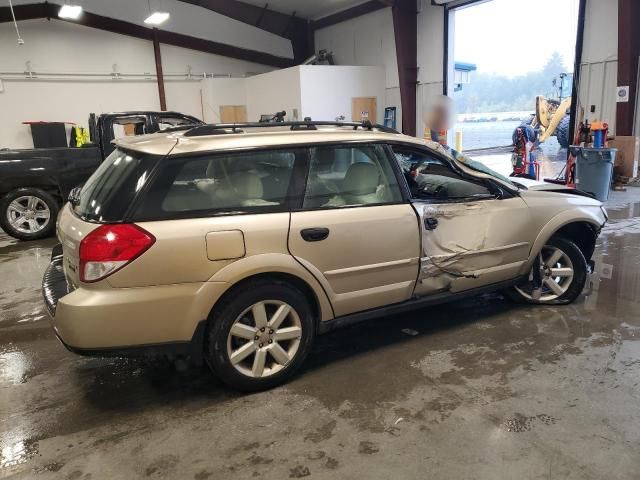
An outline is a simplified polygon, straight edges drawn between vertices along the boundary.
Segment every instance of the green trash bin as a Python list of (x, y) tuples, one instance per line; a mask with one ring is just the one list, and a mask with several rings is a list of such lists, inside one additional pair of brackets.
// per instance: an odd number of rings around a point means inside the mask
[(616, 157), (617, 149), (613, 148), (602, 148), (570, 147), (570, 151), (576, 157), (576, 188), (583, 191), (593, 194), (599, 201), (603, 202), (608, 199), (612, 178), (614, 162)]

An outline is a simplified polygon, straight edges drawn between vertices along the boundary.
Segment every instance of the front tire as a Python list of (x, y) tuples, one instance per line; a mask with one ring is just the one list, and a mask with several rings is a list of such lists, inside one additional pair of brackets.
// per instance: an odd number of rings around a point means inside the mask
[(59, 209), (58, 203), (55, 198), (45, 191), (37, 188), (20, 188), (10, 192), (0, 200), (0, 226), (8, 235), (21, 240), (34, 240), (49, 237), (54, 233), (56, 220)]
[(549, 240), (540, 253), (540, 277), (542, 281), (542, 287), (538, 297), (533, 286), (533, 268), (527, 280), (509, 290), (509, 296), (514, 300), (522, 303), (562, 305), (571, 303), (580, 295), (584, 288), (587, 279), (588, 269), (587, 263), (580, 249), (572, 241), (559, 237), (554, 237)]
[(315, 322), (311, 307), (304, 294), (290, 284), (277, 281), (256, 281), (246, 285), (225, 299), (215, 309), (211, 317), (207, 336), (206, 357), (211, 368), (223, 382), (235, 389), (246, 392), (265, 390), (286, 382), (301, 366), (311, 349), (315, 335)]

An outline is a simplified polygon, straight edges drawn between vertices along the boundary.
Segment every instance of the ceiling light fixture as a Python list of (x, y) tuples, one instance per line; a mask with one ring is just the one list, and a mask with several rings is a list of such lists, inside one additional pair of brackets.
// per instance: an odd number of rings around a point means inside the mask
[(78, 19), (81, 14), (83, 10), (82, 6), (76, 5), (70, 5), (64, 4), (66, 5), (62, 5), (58, 13), (58, 17), (65, 19), (70, 19), (74, 20)]
[(150, 16), (145, 19), (144, 22), (145, 24), (154, 25), (159, 25), (163, 23), (169, 19), (170, 15), (169, 13), (165, 12), (153, 12)]

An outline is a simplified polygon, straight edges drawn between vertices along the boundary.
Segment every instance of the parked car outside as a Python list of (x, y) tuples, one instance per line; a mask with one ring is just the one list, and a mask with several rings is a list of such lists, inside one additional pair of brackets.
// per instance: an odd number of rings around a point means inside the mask
[(205, 360), (224, 382), (243, 391), (266, 389), (285, 382), (301, 367), (317, 335), (334, 327), (491, 291), (506, 290), (513, 299), (534, 304), (564, 304), (576, 300), (585, 285), (597, 235), (608, 217), (601, 203), (578, 191), (551, 185), (517, 184), (475, 162), (433, 143), (364, 124), (281, 123), (272, 125), (202, 126), (190, 130), (119, 139), (113, 152), (85, 184), (75, 200), (62, 208), (56, 229), (61, 246), (55, 248), (42, 285), (54, 332), (69, 350), (84, 355), (119, 356), (159, 353), (182, 354)]

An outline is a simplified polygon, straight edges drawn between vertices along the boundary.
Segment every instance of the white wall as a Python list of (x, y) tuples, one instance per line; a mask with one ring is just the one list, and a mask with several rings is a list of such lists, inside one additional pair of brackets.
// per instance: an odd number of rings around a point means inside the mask
[[(378, 66), (383, 68), (385, 95), (378, 100), (378, 105), (383, 111), (385, 106), (397, 106), (397, 128), (401, 127), (402, 123), (398, 71), (396, 55), (392, 13), (391, 8), (386, 8), (316, 31), (315, 38), (316, 50), (325, 49), (333, 52), (337, 65)], [(383, 116), (378, 116), (380, 123)]]
[[(247, 90), (245, 78), (208, 78), (202, 82), (202, 91), (204, 114), (204, 121), (210, 123), (220, 123), (220, 106), (225, 105), (247, 105)], [(248, 120), (256, 120), (249, 116)]]
[(339, 23), (317, 31), (315, 35), (316, 50), (325, 49), (333, 52), (337, 65), (380, 66), (385, 68), (385, 87), (399, 87), (392, 13), (391, 8), (385, 8), (351, 20)]
[(271, 114), (284, 109), (287, 113), (287, 120), (294, 120), (294, 110), (298, 112), (297, 118), (301, 119), (300, 75), (299, 66), (285, 69), (278, 70), (245, 79), (247, 98), (247, 111), (248, 121), (259, 121), (261, 114)]
[(590, 63), (600, 61), (617, 57), (618, 45), (618, 0), (587, 0), (585, 16), (585, 24), (582, 59), (583, 63)]
[[(219, 106), (212, 111), (214, 100), (205, 98), (205, 92), (212, 90), (198, 82), (176, 81), (172, 74), (183, 74), (190, 71), (194, 74), (205, 72), (217, 75), (228, 75), (237, 77), (271, 71), (272, 67), (186, 49), (169, 45), (161, 44), (161, 52), (165, 82), (166, 101), (168, 110), (174, 110), (193, 115), (206, 121), (219, 122)], [(213, 78), (205, 81), (226, 81), (225, 90), (229, 90), (228, 96), (233, 94), (234, 84), (243, 85), (239, 78)], [(245, 104), (244, 91), (244, 85), (242, 88), (243, 96), (240, 102), (230, 104)]]
[[(605, 121), (609, 124), (610, 132), (615, 133), (617, 70), (617, 61), (618, 43), (617, 39), (618, 25), (618, 0), (587, 0), (586, 8), (583, 50), (580, 78), (578, 106), (577, 114), (579, 119), (584, 118), (592, 121), (597, 119)], [(595, 113), (590, 111), (592, 105), (595, 106)]]
[(219, 122), (219, 105), (246, 105), (248, 121), (258, 121), (261, 114), (271, 114), (284, 109), (287, 113), (287, 120), (294, 120), (294, 109), (298, 111), (296, 119), (301, 120), (305, 117), (310, 117), (315, 120), (332, 120), (344, 114), (346, 121), (351, 121), (351, 103), (353, 97), (376, 97), (378, 101), (377, 120), (382, 121), (385, 91), (384, 84), (384, 71), (382, 67), (334, 66), (300, 66), (266, 73), (246, 78), (211, 78), (203, 81), (203, 100), (205, 111), (205, 120), (209, 122)]
[[(32, 71), (48, 73), (111, 73), (114, 63), (119, 73), (150, 73), (148, 80), (106, 79), (88, 81), (83, 78), (73, 78), (60, 81), (44, 80), (7, 80), (8, 75), (2, 75), (4, 88), (0, 95), (0, 148), (32, 148), (30, 128), (20, 123), (28, 120), (71, 121), (86, 126), (89, 113), (98, 113), (121, 110), (147, 109), (156, 110), (160, 108), (155, 72), (155, 64), (152, 42), (59, 21), (31, 20), (20, 22), (21, 32), (26, 44), (18, 47), (12, 23), (0, 23), (0, 72), (24, 72), (28, 61)], [(267, 72), (271, 67), (166, 45), (161, 45), (167, 104), (167, 108), (202, 117), (201, 85), (199, 81), (177, 81), (173, 74), (185, 74), (191, 66), (192, 73), (205, 73), (240, 75), (250, 72)]]
[(377, 122), (382, 123), (384, 114), (385, 100), (384, 67), (322, 66), (301, 66), (300, 71), (302, 117), (310, 117), (314, 120), (332, 120), (344, 114), (346, 121), (352, 121), (352, 97), (377, 97)]
[(431, 0), (419, 0), (418, 26), (418, 80), (416, 126), (416, 135), (422, 137), (424, 130), (423, 112), (427, 111), (434, 98), (443, 94), (444, 78), (443, 64), (444, 60), (444, 52), (447, 47), (444, 43), (444, 7), (431, 5)]

